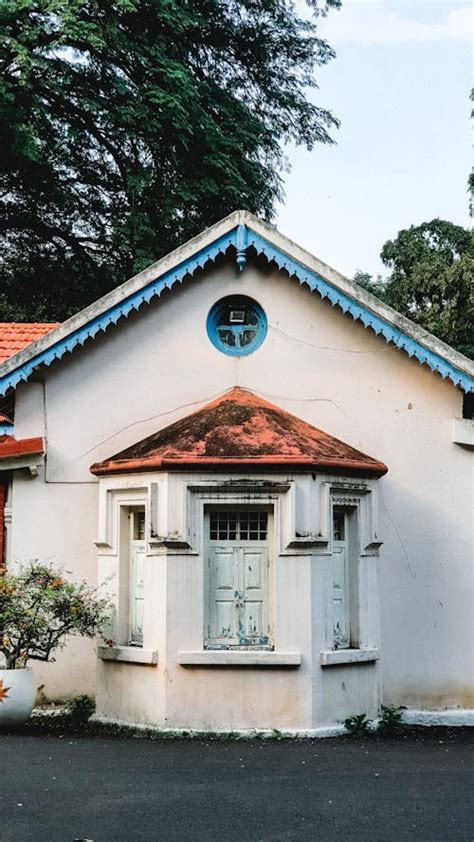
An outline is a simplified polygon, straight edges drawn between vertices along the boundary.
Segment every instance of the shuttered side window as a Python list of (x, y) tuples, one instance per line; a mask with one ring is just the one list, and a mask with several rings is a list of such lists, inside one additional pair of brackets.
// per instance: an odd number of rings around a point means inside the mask
[(131, 510), (130, 517), (129, 590), (129, 644), (141, 646), (143, 642), (144, 592), (144, 564), (146, 551), (145, 538), (145, 510)]
[(337, 649), (358, 648), (358, 568), (356, 550), (357, 520), (357, 513), (355, 509), (334, 508), (333, 512), (332, 535), (332, 601), (333, 647)]

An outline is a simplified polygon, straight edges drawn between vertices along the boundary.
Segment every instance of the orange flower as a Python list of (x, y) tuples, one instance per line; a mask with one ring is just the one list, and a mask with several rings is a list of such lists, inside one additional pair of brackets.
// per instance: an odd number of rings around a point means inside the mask
[(1, 678), (0, 680), (0, 703), (3, 703), (7, 697), (8, 694), (11, 687), (5, 687)]

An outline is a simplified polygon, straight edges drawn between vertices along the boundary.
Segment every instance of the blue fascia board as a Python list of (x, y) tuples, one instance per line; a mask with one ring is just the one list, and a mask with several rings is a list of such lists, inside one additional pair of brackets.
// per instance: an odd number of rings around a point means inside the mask
[(27, 381), (33, 371), (41, 365), (50, 366), (54, 361), (59, 360), (67, 353), (71, 352), (79, 345), (83, 346), (88, 339), (93, 339), (98, 333), (106, 331), (111, 324), (117, 324), (120, 318), (129, 316), (131, 312), (139, 310), (143, 304), (147, 304), (166, 289), (171, 289), (174, 284), (182, 282), (185, 276), (194, 274), (199, 268), (203, 268), (208, 261), (212, 261), (236, 244), (236, 229), (234, 229), (177, 266), (128, 296), (88, 322), (55, 343), (0, 379), (0, 395), (4, 395), (8, 389), (14, 388), (22, 381)]
[(344, 313), (348, 313), (356, 321), (360, 320), (364, 326), (370, 328), (377, 335), (382, 335), (387, 342), (391, 342), (411, 357), (415, 357), (420, 364), (426, 364), (432, 371), (440, 374), (443, 379), (449, 378), (453, 384), (466, 391), (474, 391), (474, 379), (434, 352), (429, 350), (419, 342), (388, 322), (317, 274), (276, 247), (263, 237), (252, 230), (248, 233), (247, 244), (255, 249), (258, 254), (263, 254), (270, 261), (275, 262), (278, 268), (297, 278), (301, 284), (305, 284), (313, 291), (317, 292), (323, 299), (327, 298), (333, 306), (337, 305)]
[(265, 238), (246, 226), (239, 225), (172, 269), (125, 298), (35, 356), (19, 367), (0, 378), (0, 395), (5, 394), (8, 389), (16, 387), (19, 382), (28, 380), (33, 371), (41, 365), (48, 366), (101, 332), (105, 332), (109, 327), (161, 294), (205, 266), (210, 261), (215, 261), (218, 256), (226, 253), (231, 246), (236, 250), (239, 269), (244, 269), (248, 247), (253, 247), (257, 254), (262, 255), (312, 290), (353, 318), (394, 344), (421, 364), (427, 364), (429, 368), (465, 391), (474, 391), (474, 379), (388, 322), (317, 274), (279, 249)]

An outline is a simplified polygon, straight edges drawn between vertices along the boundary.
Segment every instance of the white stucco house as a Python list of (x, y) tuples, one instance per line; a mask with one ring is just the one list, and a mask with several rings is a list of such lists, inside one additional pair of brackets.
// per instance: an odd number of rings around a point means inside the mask
[[(55, 700), (85, 692), (94, 693), (101, 716), (165, 728), (221, 731), (259, 729), (314, 733), (361, 711), (375, 718), (382, 703), (428, 711), (457, 710), (469, 717), (474, 708), (473, 439), (473, 363), (248, 213), (239, 210), (59, 326), (28, 326), (34, 333), (0, 365), (0, 382), (5, 418), (0, 445), (4, 561), (9, 569), (35, 558), (50, 560), (89, 582), (103, 582), (115, 602), (108, 642), (72, 641), (54, 664), (35, 666), (44, 699)], [(5, 334), (21, 328), (3, 325)]]

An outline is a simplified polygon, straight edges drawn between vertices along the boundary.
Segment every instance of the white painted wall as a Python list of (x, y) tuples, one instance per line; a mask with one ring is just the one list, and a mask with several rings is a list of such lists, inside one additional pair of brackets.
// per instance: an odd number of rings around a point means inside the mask
[[(15, 478), (12, 559), (48, 557), (60, 560), (77, 575), (95, 579), (95, 548), (92, 542), (97, 533), (97, 481), (89, 474), (89, 466), (193, 411), (232, 386), (241, 385), (388, 464), (390, 473), (380, 480), (380, 534), (385, 543), (381, 551), (380, 568), (383, 699), (387, 702), (428, 708), (474, 706), (473, 671), (474, 654), (472, 536), (472, 451), (452, 443), (452, 421), (461, 414), (461, 393), (452, 386), (281, 273), (249, 266), (241, 275), (231, 263), (204, 272), (124, 321), (45, 371), (45, 425), (48, 451), (45, 476)], [(252, 295), (265, 309), (270, 327), (266, 341), (254, 354), (240, 359), (224, 356), (209, 343), (205, 327), (208, 311), (218, 298), (235, 292)], [(93, 680), (94, 665), (87, 644), (75, 644), (73, 661), (65, 655), (39, 672), (47, 697), (87, 691)], [(36, 398), (39, 413), (38, 385), (31, 383), (18, 388), (16, 427), (31, 434), (31, 405)], [(195, 685), (216, 694), (220, 687), (219, 671), (204, 670)], [(345, 674), (364, 676), (373, 666), (334, 670), (334, 694), (341, 692)], [(356, 700), (368, 707), (366, 678), (358, 678), (359, 688), (344, 710), (352, 713)], [(166, 689), (179, 718), (180, 678)], [(100, 670), (145, 671), (151, 668), (102, 664)], [(147, 681), (170, 680), (158, 667)], [(318, 576), (313, 570), (312, 585), (317, 606)], [(239, 691), (239, 676), (230, 679), (234, 693)], [(167, 579), (168, 594), (176, 592), (172, 577)], [(256, 678), (256, 694), (266, 676)], [(330, 704), (322, 719), (331, 720)], [(171, 636), (166, 646), (179, 645)]]

